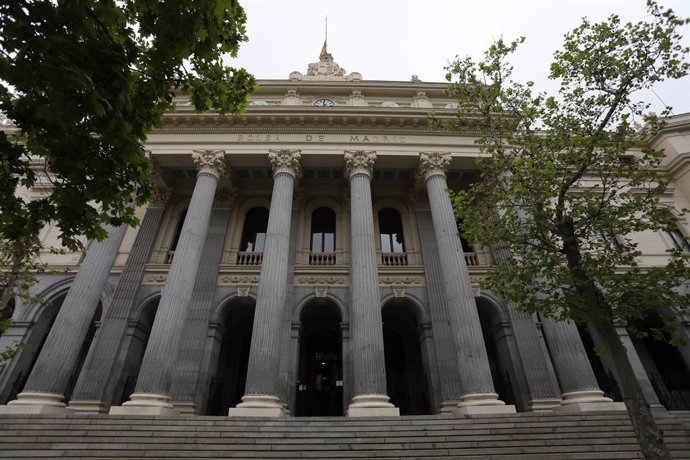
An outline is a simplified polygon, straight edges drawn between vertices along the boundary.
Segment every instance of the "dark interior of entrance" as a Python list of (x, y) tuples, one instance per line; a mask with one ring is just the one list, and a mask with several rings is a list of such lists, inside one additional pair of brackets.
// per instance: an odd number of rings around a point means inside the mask
[(299, 371), (296, 392), (296, 407), (295, 416), (338, 416), (343, 415), (343, 390), (341, 317), (340, 311), (336, 305), (325, 299), (317, 299), (305, 306), (301, 315), (300, 356)]
[(499, 314), (495, 306), (483, 298), (478, 298), (477, 303), (478, 313), (479, 317), (493, 381), (495, 391), (499, 395), (499, 399), (510, 405), (516, 404), (515, 394), (517, 394), (516, 382), (512, 366), (509, 347), (507, 342), (508, 338)]
[(221, 321), (225, 331), (222, 337), (217, 369), (215, 375), (210, 378), (209, 393), (206, 415), (227, 415), (230, 407), (234, 407), (241, 402), (242, 395), (244, 396), (252, 334), (255, 306), (255, 302), (247, 297), (232, 300), (225, 308)]
[(429, 385), (422, 358), (420, 338), (418, 333), (419, 325), (418, 313), (416, 307), (404, 299), (394, 299), (386, 303), (382, 310), (384, 349), (386, 371), (387, 391), (392, 403), (400, 409), (401, 415), (416, 415), (431, 414), (430, 403)]

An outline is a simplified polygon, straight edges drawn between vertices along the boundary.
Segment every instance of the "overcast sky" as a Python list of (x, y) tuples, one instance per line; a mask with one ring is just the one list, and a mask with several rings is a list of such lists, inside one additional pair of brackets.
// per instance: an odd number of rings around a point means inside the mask
[[(348, 72), (359, 71), (365, 80), (409, 80), (413, 74), (425, 81), (444, 81), (444, 67), (455, 55), (479, 57), (492, 41), (502, 36), (508, 41), (524, 34), (527, 39), (514, 59), (515, 77), (518, 81), (534, 80), (539, 89), (555, 88), (546, 78), (553, 51), (560, 47), (563, 35), (580, 23), (580, 18), (586, 16), (593, 20), (601, 20), (615, 12), (625, 21), (641, 20), (646, 14), (644, 0), (356, 0), (243, 0), (242, 4), (247, 13), (249, 42), (242, 45), (237, 61), (232, 64), (244, 66), (259, 79), (286, 79), (291, 71), (306, 72), (308, 63), (317, 61), (324, 38), (324, 17), (328, 15), (328, 48), (337, 63)], [(675, 114), (690, 112), (690, 76), (682, 80), (659, 85), (654, 91), (665, 103), (673, 106)], [(690, 17), (690, 0), (661, 0), (662, 4), (670, 7), (685, 17)], [(683, 28), (684, 42), (690, 46), (690, 25)], [(647, 94), (644, 98), (662, 107), (655, 94)]]

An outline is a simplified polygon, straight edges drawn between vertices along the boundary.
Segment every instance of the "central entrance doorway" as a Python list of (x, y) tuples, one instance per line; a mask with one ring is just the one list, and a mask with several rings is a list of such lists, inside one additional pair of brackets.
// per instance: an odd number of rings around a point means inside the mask
[(340, 311), (334, 303), (326, 299), (314, 299), (303, 308), (300, 319), (302, 324), (300, 339), (299, 369), (297, 385), (296, 409), (295, 414), (299, 416), (343, 416), (342, 336), (340, 327), (341, 319)]

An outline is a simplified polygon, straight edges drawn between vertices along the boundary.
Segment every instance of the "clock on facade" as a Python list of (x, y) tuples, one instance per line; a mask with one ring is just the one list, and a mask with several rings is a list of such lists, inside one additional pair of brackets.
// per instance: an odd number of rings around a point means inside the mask
[(323, 107), (331, 107), (335, 106), (335, 102), (329, 99), (319, 99), (314, 102), (314, 106)]

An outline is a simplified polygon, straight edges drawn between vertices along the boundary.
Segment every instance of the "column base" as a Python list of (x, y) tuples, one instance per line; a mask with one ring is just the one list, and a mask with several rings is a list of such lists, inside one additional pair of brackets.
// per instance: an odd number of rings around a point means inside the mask
[(283, 405), (278, 397), (269, 395), (246, 395), (242, 397), (242, 402), (235, 407), (229, 409), (228, 417), (251, 417), (274, 418), (283, 417), (287, 415)]
[(354, 396), (348, 408), (347, 416), (351, 418), (370, 417), (397, 417), (401, 415), (399, 409), (390, 403), (390, 399), (387, 395), (379, 394), (367, 394)]
[(130, 396), (130, 400), (126, 402), (121, 406), (112, 406), (109, 412), (110, 415), (142, 415), (165, 416), (171, 416), (180, 415), (170, 402), (170, 397), (162, 394), (135, 393)]
[(557, 399), (535, 399), (528, 401), (527, 406), (527, 410), (531, 412), (549, 412), (553, 411), (556, 407), (560, 407), (561, 403), (561, 399)]
[(178, 401), (172, 403), (175, 410), (176, 410), (182, 415), (199, 415), (196, 404), (194, 402), (184, 401)]
[(73, 400), (69, 402), (68, 409), (71, 409), (78, 413), (107, 414), (109, 409), (108, 405), (101, 401), (95, 400)]
[(458, 406), (459, 402), (458, 400), (449, 400), (447, 401), (443, 401), (438, 412), (440, 414), (453, 414), (455, 413)]
[(43, 392), (32, 392), (23, 392), (18, 395), (16, 400), (11, 401), (6, 405), (0, 407), (0, 414), (65, 414), (73, 412), (66, 408), (63, 395), (59, 394)]
[(516, 413), (515, 405), (507, 405), (502, 401), (498, 399), (498, 394), (494, 393), (473, 393), (461, 396), (460, 401), (457, 405), (456, 414), (468, 416), (483, 414), (509, 414)]
[(603, 392), (599, 390), (582, 391), (563, 393), (562, 398), (561, 405), (553, 410), (560, 412), (598, 411), (626, 411), (625, 404), (621, 402), (615, 402), (611, 399), (604, 396)]

